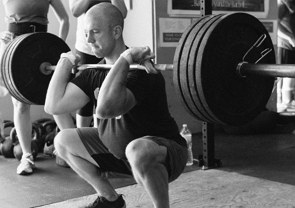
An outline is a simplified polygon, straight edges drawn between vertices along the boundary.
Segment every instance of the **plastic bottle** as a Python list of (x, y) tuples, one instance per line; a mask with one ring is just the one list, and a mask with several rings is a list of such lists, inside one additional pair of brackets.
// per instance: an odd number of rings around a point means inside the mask
[(181, 136), (186, 139), (187, 144), (188, 148), (188, 157), (187, 164), (185, 165), (189, 166), (193, 165), (193, 161), (192, 144), (192, 134), (190, 130), (188, 128), (187, 124), (183, 124), (182, 128), (180, 132)]
[(0, 113), (0, 142), (3, 142), (5, 140), (4, 127), (4, 121), (2, 117), (2, 113)]

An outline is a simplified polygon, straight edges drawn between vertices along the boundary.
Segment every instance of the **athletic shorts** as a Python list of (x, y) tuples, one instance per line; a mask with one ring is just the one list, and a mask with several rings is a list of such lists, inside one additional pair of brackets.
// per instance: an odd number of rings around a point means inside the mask
[[(109, 152), (107, 148), (102, 142), (99, 138), (97, 128), (85, 127), (87, 128), (77, 128), (77, 132), (82, 142), (91, 156), (97, 163), (102, 171), (107, 172), (115, 172), (119, 173), (132, 175), (131, 167), (129, 163), (126, 158), (119, 159)], [(172, 140), (170, 140), (160, 137), (150, 136), (146, 136), (145, 139), (148, 139), (158, 144), (167, 148), (167, 156), (164, 165), (166, 166), (169, 178), (169, 182), (175, 180), (183, 171), (186, 165), (187, 160), (188, 156), (186, 147), (179, 144)]]
[[(95, 64), (99, 63), (101, 59), (96, 57), (96, 56), (84, 53), (77, 50), (76, 49), (76, 54), (78, 54), (79, 55), (81, 59), (79, 64)], [(85, 106), (78, 110), (77, 111), (76, 113), (81, 116), (85, 117), (89, 117), (93, 115), (94, 107), (94, 103), (91, 101), (90, 100)], [(77, 76), (79, 74), (78, 72)]]

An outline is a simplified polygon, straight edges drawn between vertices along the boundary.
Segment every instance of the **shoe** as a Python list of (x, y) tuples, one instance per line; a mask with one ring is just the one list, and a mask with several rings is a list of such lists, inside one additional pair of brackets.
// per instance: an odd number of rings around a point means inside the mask
[(124, 199), (123, 198), (120, 194), (117, 200), (112, 202), (107, 200), (106, 198), (99, 196), (97, 198), (92, 204), (87, 206), (86, 208), (126, 208), (126, 204)]
[(28, 154), (23, 155), (19, 165), (18, 164), (17, 170), (17, 174), (22, 175), (28, 175), (33, 173), (33, 168), (34, 170), (35, 166), (33, 159), (33, 157), (30, 153), (26, 153)]

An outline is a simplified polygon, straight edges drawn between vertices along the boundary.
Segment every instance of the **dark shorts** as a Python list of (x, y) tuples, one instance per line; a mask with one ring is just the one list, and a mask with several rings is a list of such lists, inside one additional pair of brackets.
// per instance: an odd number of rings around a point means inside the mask
[[(131, 167), (127, 159), (118, 159), (108, 151), (107, 147), (103, 144), (99, 138), (97, 129), (89, 127), (85, 128), (78, 128), (77, 131), (79, 135), (81, 140), (89, 153), (92, 157), (97, 163), (102, 171), (116, 172), (119, 173), (128, 174), (132, 175)], [(167, 155), (164, 166), (165, 165), (167, 169), (169, 177), (169, 182), (175, 180), (183, 171), (186, 165), (187, 157), (187, 148), (179, 144), (174, 141), (159, 137), (152, 136), (148, 136), (144, 139), (149, 139), (158, 144), (167, 148)]]
[[(76, 50), (76, 54), (77, 54), (81, 57), (79, 65), (80, 64), (95, 64), (99, 63), (101, 59), (96, 57), (96, 56), (88, 54), (81, 52), (78, 50)], [(76, 113), (81, 116), (88, 117), (93, 116), (94, 104), (94, 103), (90, 101), (90, 102), (87, 103), (83, 108), (79, 109)]]

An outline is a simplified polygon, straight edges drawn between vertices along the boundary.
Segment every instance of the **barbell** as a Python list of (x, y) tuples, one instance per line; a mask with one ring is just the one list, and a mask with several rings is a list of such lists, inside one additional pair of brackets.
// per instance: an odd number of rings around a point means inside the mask
[[(255, 118), (264, 109), (273, 89), (275, 77), (295, 77), (294, 65), (276, 65), (273, 45), (268, 32), (260, 21), (248, 13), (232, 13), (230, 14), (208, 15), (197, 19), (185, 30), (180, 39), (174, 55), (173, 64), (158, 64), (154, 66), (160, 70), (173, 70), (173, 83), (178, 96), (189, 113), (197, 119), (207, 122), (225, 125), (243, 125)], [(29, 104), (44, 105), (46, 93), (52, 74), (51, 72), (58, 61), (61, 53), (71, 50), (66, 43), (56, 36), (49, 33), (31, 33), (18, 36), (5, 49), (1, 62), (1, 73), (5, 84), (11, 95), (22, 102)], [(111, 66), (104, 66), (98, 65), (82, 65), (79, 69), (92, 68), (110, 68)], [(141, 65), (132, 65), (131, 68), (144, 69)]]

